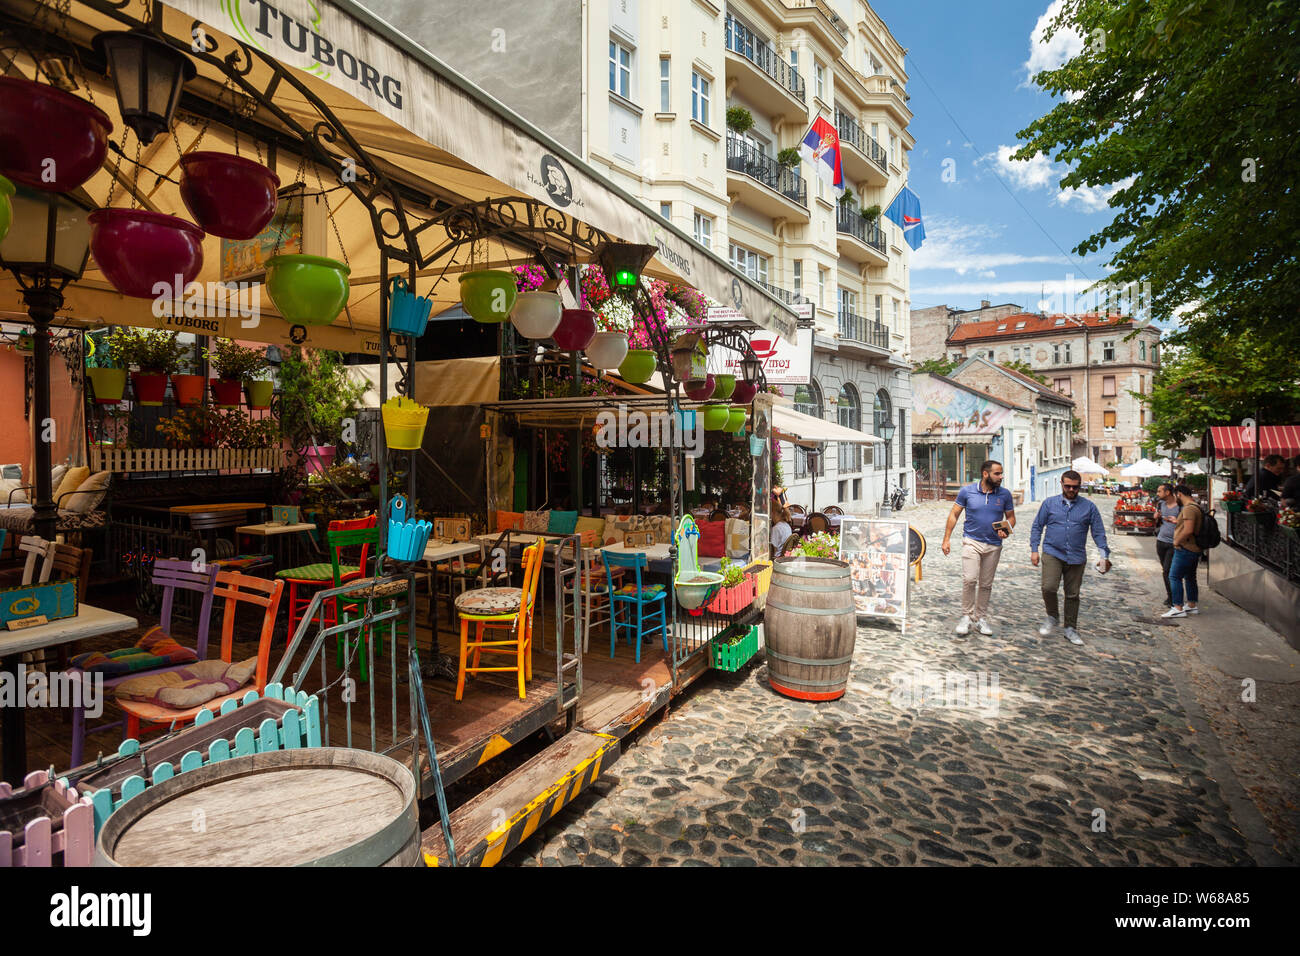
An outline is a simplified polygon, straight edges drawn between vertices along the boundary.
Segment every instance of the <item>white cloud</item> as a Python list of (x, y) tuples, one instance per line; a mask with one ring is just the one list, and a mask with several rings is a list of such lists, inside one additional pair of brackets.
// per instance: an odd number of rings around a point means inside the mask
[(1000, 145), (995, 152), (981, 156), (976, 165), (987, 164), (1014, 187), (1023, 190), (1056, 189), (1053, 201), (1057, 204), (1068, 208), (1072, 203), (1087, 214), (1107, 209), (1110, 197), (1116, 192), (1132, 184), (1135, 178), (1130, 177), (1118, 183), (1105, 186), (1091, 186), (1060, 188), (1059, 183), (1069, 171), (1067, 167), (1053, 163), (1041, 153), (1026, 161), (1011, 159), (1018, 147)]
[(924, 270), (949, 270), (960, 276), (971, 274), (984, 278), (995, 278), (995, 269), (1030, 264), (1068, 264), (1072, 260), (1060, 255), (1029, 255), (987, 248), (1003, 244), (1000, 231), (987, 225), (966, 223), (956, 219), (937, 217), (927, 223), (927, 240), (920, 250), (912, 254), (910, 265), (913, 273)]
[(1030, 55), (1024, 66), (1026, 71), (1025, 86), (1032, 86), (1033, 79), (1040, 71), (1057, 69), (1084, 49), (1084, 38), (1073, 29), (1059, 29), (1050, 40), (1044, 39), (1047, 29), (1059, 14), (1063, 6), (1063, 0), (1054, 0), (1039, 18), (1030, 36)]

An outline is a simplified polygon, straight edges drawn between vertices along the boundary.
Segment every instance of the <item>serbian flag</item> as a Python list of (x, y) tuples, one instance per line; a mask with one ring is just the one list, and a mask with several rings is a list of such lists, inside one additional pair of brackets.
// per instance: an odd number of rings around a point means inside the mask
[(914, 251), (919, 249), (926, 237), (919, 198), (908, 187), (904, 187), (884, 214), (884, 215), (903, 229), (904, 239)]
[(813, 164), (817, 175), (826, 182), (841, 191), (845, 185), (842, 168), (839, 136), (833, 126), (823, 117), (819, 116), (814, 122), (800, 144), (799, 150), (802, 157)]

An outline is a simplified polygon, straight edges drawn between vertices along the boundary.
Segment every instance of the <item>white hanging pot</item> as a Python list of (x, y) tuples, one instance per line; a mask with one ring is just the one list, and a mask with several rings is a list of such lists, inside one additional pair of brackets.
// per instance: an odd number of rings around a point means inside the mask
[(514, 328), (524, 337), (533, 340), (542, 340), (550, 338), (560, 323), (562, 311), (562, 304), (558, 294), (551, 292), (532, 291), (519, 293), (510, 316)]
[(611, 369), (618, 368), (626, 357), (628, 352), (628, 338), (625, 332), (598, 332), (584, 351), (588, 360), (594, 367), (601, 369)]

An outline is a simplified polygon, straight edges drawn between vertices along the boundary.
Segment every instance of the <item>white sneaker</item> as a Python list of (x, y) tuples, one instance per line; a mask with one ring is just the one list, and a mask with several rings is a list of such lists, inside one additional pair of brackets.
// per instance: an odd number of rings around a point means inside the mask
[(1163, 618), (1175, 618), (1187, 616), (1187, 612), (1183, 610), (1184, 609), (1176, 604), (1160, 616)]
[(1057, 619), (1049, 616), (1045, 618), (1043, 622), (1038, 629), (1038, 634), (1043, 637), (1049, 636), (1059, 623)]
[(972, 622), (969, 616), (963, 616), (956, 625), (955, 629), (955, 633), (960, 636), (965, 636), (969, 634)]
[(1073, 627), (1066, 627), (1064, 631), (1064, 637), (1072, 644), (1078, 646), (1082, 646), (1084, 642)]
[(977, 630), (982, 635), (989, 636), (993, 635), (993, 631), (987, 623), (985, 619), (981, 618), (977, 624)]
[(1184, 608), (1187, 615), (1194, 615), (1199, 614), (1199, 608), (1196, 606), (1188, 606)]

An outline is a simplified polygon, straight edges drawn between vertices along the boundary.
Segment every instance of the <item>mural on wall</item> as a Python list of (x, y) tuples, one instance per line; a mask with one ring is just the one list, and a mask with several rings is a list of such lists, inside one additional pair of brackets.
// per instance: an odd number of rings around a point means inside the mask
[(919, 377), (914, 382), (913, 405), (915, 417), (913, 435), (918, 439), (925, 435), (985, 435), (998, 432), (1011, 418), (1013, 409), (982, 396), (931, 376)]

